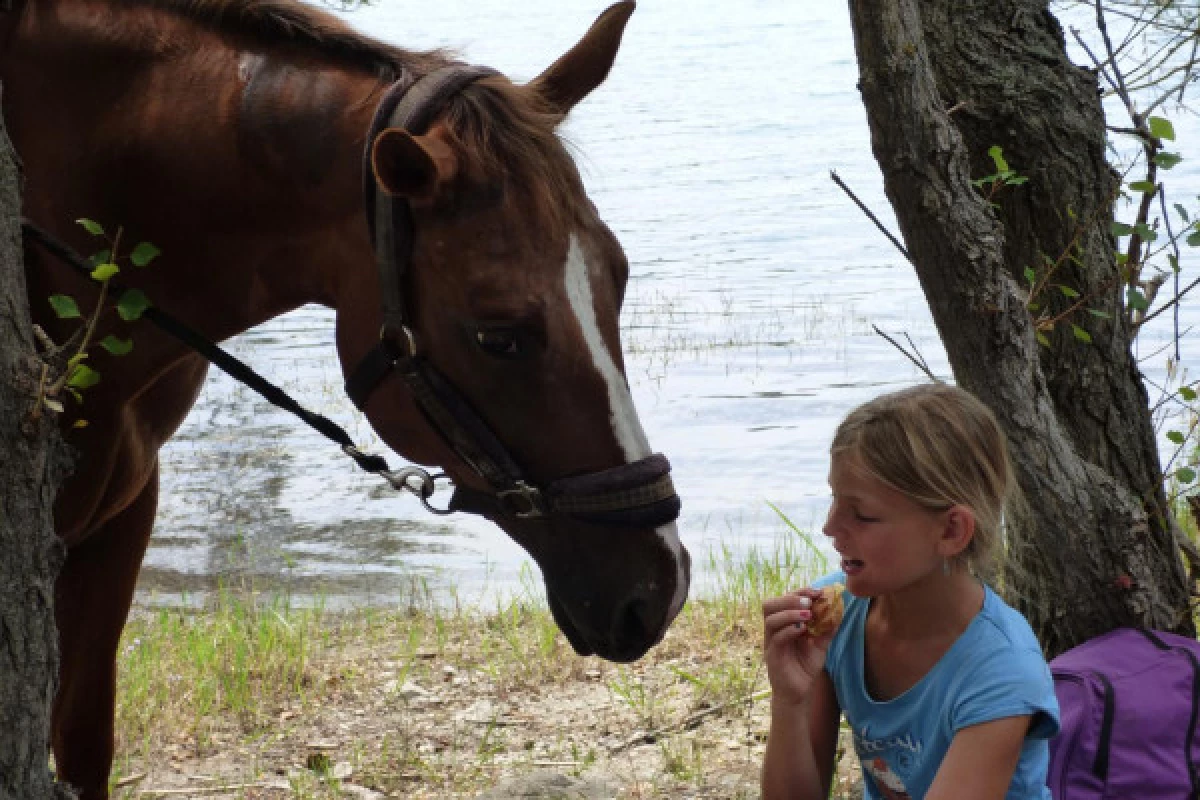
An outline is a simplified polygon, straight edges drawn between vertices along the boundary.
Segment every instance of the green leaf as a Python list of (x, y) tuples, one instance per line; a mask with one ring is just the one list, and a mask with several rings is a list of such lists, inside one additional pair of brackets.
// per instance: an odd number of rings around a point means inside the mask
[(77, 429), (81, 429), (87, 427), (89, 423), (86, 419), (78, 419), (73, 423), (72, 427)]
[(133, 343), (131, 339), (121, 339), (113, 335), (107, 335), (99, 344), (112, 355), (120, 356), (128, 354), (133, 348)]
[(111, 249), (104, 249), (96, 253), (89, 257), (89, 264), (93, 267), (112, 261), (111, 253)]
[(1024, 276), (1028, 283), (1032, 286), (1036, 281), (1036, 274), (1035, 270), (1031, 267), (1026, 267), (1024, 271)]
[(1091, 343), (1092, 339), (1091, 335), (1086, 330), (1079, 326), (1072, 324), (1072, 331), (1075, 338), (1080, 341), (1087, 343)]
[(1146, 311), (1150, 305), (1141, 290), (1135, 287), (1129, 287), (1127, 294), (1127, 302), (1130, 307), (1139, 311)]
[(81, 218), (75, 221), (82, 226), (88, 232), (93, 235), (101, 236), (105, 234), (104, 228), (98, 223), (90, 219), (85, 218)]
[(1161, 152), (1154, 157), (1154, 163), (1164, 170), (1168, 170), (1179, 164), (1184, 159), (1180, 155), (1173, 153), (1165, 152)]
[(162, 253), (154, 244), (146, 242), (141, 242), (135, 246), (129, 257), (131, 262), (138, 267), (143, 267), (147, 265)]
[(1180, 482), (1185, 484), (1192, 483), (1196, 478), (1196, 473), (1194, 469), (1187, 467), (1181, 467), (1176, 472), (1176, 477)]
[(117, 303), (117, 310), (123, 320), (130, 321), (138, 319), (151, 304), (142, 291), (137, 289), (129, 289), (124, 292)]
[(1006, 184), (1012, 186), (1019, 186), (1028, 182), (1028, 177), (1024, 176), (1014, 176), (1005, 178)]
[(77, 389), (86, 389), (95, 385), (100, 382), (100, 374), (85, 365), (81, 364), (74, 369), (68, 381), (67, 385)]
[(1173, 443), (1179, 445), (1183, 444), (1186, 438), (1183, 433), (1173, 430), (1166, 433), (1166, 438)]
[(1112, 318), (1112, 315), (1107, 312), (1097, 309), (1090, 309), (1090, 308), (1086, 311), (1091, 315), (1098, 318), (1108, 320)]
[(120, 271), (116, 264), (110, 263), (99, 264), (91, 273), (92, 278), (100, 282), (106, 282)]
[(988, 151), (988, 155), (992, 158), (998, 173), (1010, 172), (1010, 168), (1002, 153), (1002, 148), (998, 146), (992, 146)]
[(1157, 232), (1146, 224), (1140, 223), (1135, 226), (1135, 231), (1142, 240), (1148, 243), (1154, 242), (1158, 237)]
[(1200, 227), (1187, 236), (1186, 241), (1189, 246), (1195, 247), (1200, 246)]
[(82, 316), (75, 300), (71, 297), (66, 295), (57, 294), (49, 296), (49, 301), (58, 317), (63, 319), (74, 318), (79, 318)]
[(1135, 191), (1149, 194), (1155, 192), (1157, 188), (1157, 184), (1147, 181), (1137, 181), (1129, 184), (1130, 189)]
[(1058, 287), (1063, 295), (1070, 299), (1075, 299), (1079, 297), (1079, 292), (1068, 286), (1062, 285)]
[(1048, 348), (1052, 346), (1049, 340), (1042, 332), (1039, 331), (1034, 334), (1038, 343)]
[(1188, 402), (1194, 402), (1197, 398), (1197, 392), (1189, 386), (1181, 386), (1179, 389), (1179, 393), (1182, 399)]
[(1173, 254), (1167, 256), (1168, 262), (1174, 272), (1176, 273), (1180, 272), (1181, 267), (1180, 266), (1178, 257)]
[(1174, 141), (1175, 137), (1175, 132), (1172, 123), (1163, 117), (1151, 116), (1148, 121), (1151, 135), (1157, 138)]
[(1185, 207), (1178, 203), (1174, 203), (1174, 207), (1182, 219), (1186, 222), (1191, 222), (1187, 211)]
[(1120, 238), (1121, 237), (1127, 236), (1133, 233), (1133, 227), (1127, 224), (1115, 221), (1111, 225), (1110, 229), (1114, 237)]

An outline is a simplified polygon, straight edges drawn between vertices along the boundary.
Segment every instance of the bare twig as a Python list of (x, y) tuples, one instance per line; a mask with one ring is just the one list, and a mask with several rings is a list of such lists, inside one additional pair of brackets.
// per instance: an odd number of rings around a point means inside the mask
[(905, 257), (912, 264), (912, 259), (902, 243), (883, 225), (875, 214), (864, 204), (844, 182), (835, 171), (831, 171), (830, 177), (850, 198)]
[(771, 689), (765, 689), (746, 696), (741, 696), (720, 704), (696, 712), (678, 721), (651, 731), (640, 732), (621, 743), (610, 748), (609, 753), (615, 754), (642, 743), (651, 743), (664, 734), (675, 731), (689, 729), (706, 718), (715, 715), (732, 706), (752, 703), (771, 695)]
[(124, 788), (144, 780), (147, 776), (146, 772), (141, 772), (126, 777), (119, 780), (114, 784), (114, 788)]
[[(933, 382), (938, 383), (945, 383), (935, 375), (921, 356), (913, 344), (913, 350), (916, 355), (911, 354), (900, 344), (876, 325), (872, 325), (873, 330), (879, 335), (884, 338), (906, 357)], [(912, 344), (911, 337), (908, 341)]]
[(269, 784), (257, 783), (242, 783), (208, 787), (193, 787), (174, 789), (145, 789), (138, 792), (139, 797), (155, 798), (156, 797), (189, 796), (208, 795), (242, 791), (253, 788), (265, 788)]
[(1165, 311), (1178, 305), (1182, 298), (1198, 285), (1200, 285), (1200, 277), (1190, 283), (1187, 287), (1177, 293), (1174, 298), (1151, 314), (1148, 315), (1141, 320), (1141, 324), (1143, 325), (1150, 321)]
[[(1159, 184), (1158, 191), (1161, 211), (1168, 234), (1168, 240), (1173, 250), (1174, 261), (1172, 268), (1176, 299), (1179, 295), (1179, 280), (1181, 255), (1177, 239), (1172, 228), (1165, 200), (1165, 188)], [(1175, 360), (1180, 361), (1179, 310), (1179, 304), (1175, 303), (1175, 311), (1173, 321), (1173, 326), (1175, 349)]]

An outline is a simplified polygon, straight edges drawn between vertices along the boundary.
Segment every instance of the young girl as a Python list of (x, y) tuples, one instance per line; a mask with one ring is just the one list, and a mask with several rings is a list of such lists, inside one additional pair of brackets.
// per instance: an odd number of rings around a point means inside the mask
[(817, 583), (845, 582), (845, 614), (836, 632), (815, 639), (804, 630), (819, 588), (808, 588), (764, 602), (764, 656), (772, 689), (771, 724), (762, 777), (762, 799), (823, 800), (829, 796), (840, 717), (845, 713), (863, 772), (866, 798), (944, 800), (1051, 800), (1046, 785), (1049, 740), (1058, 730), (1058, 709), (1049, 670), (1029, 623), (975, 576), (987, 573), (989, 554), (1001, 536), (1001, 518), (1012, 479), (1004, 438), (991, 412), (968, 392), (946, 385), (926, 385), (878, 397), (851, 413), (838, 428), (831, 449), (830, 485), (834, 499), (824, 529), (842, 559), (840, 572)]

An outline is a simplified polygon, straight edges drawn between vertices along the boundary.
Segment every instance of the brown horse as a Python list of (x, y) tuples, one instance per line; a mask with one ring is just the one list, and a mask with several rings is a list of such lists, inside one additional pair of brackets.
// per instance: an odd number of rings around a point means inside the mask
[[(334, 17), (288, 0), (16, 0), (14, 10), (0, 13), (0, 72), (5, 120), (24, 169), (24, 215), (83, 253), (100, 248), (74, 221), (85, 216), (159, 246), (164, 257), (145, 270), (124, 269), (119, 280), (144, 290), (154, 304), (214, 340), (223, 340), (306, 302), (335, 308), (337, 354), (371, 425), (388, 445), (417, 463), (441, 465), (469, 501), (461, 505), (492, 518), (539, 563), (558, 625), (577, 652), (623, 661), (637, 659), (660, 639), (686, 599), (690, 562), (673, 525), (679, 502), (665, 515), (626, 514), (620, 521), (540, 507), (556, 486), (587, 495), (598, 484), (630, 488), (627, 467), (659, 477), (624, 377), (617, 320), (629, 269), (621, 247), (588, 200), (573, 162), (554, 132), (566, 113), (606, 78), (634, 3), (619, 3), (603, 13), (581, 41), (531, 83), (519, 86), (494, 73), (469, 76), (426, 108), (422, 127), (372, 127), (380, 101), (451, 63), (446, 53), (405, 51), (355, 33)], [(79, 453), (74, 476), (61, 491), (55, 520), (69, 553), (56, 592), (62, 663), (51, 737), (60, 779), (80, 788), (83, 800), (105, 799), (113, 748), (115, 652), (155, 517), (159, 449), (181, 423), (199, 392), (208, 363), (143, 320), (129, 326), (135, 349), (123, 358), (92, 354), (102, 381), (63, 414), (64, 431)], [(98, 286), (27, 242), (27, 274), (35, 320), (59, 343), (75, 328), (53, 316), (46, 298), (61, 292), (94, 306)], [(400, 318), (390, 320), (366, 207), (395, 202), (410, 228), (397, 234)], [(106, 313), (98, 336), (124, 324)], [(442, 400), (431, 407), (421, 399), (431, 385)], [(363, 196), (364, 153), (373, 179)]]

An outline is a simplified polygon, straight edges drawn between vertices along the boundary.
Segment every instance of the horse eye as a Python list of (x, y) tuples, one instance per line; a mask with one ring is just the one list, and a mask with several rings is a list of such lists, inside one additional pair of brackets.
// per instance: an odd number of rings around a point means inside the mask
[(491, 355), (501, 357), (514, 357), (522, 354), (522, 349), (516, 331), (509, 329), (483, 329), (476, 332), (475, 337), (478, 344), (485, 352)]

